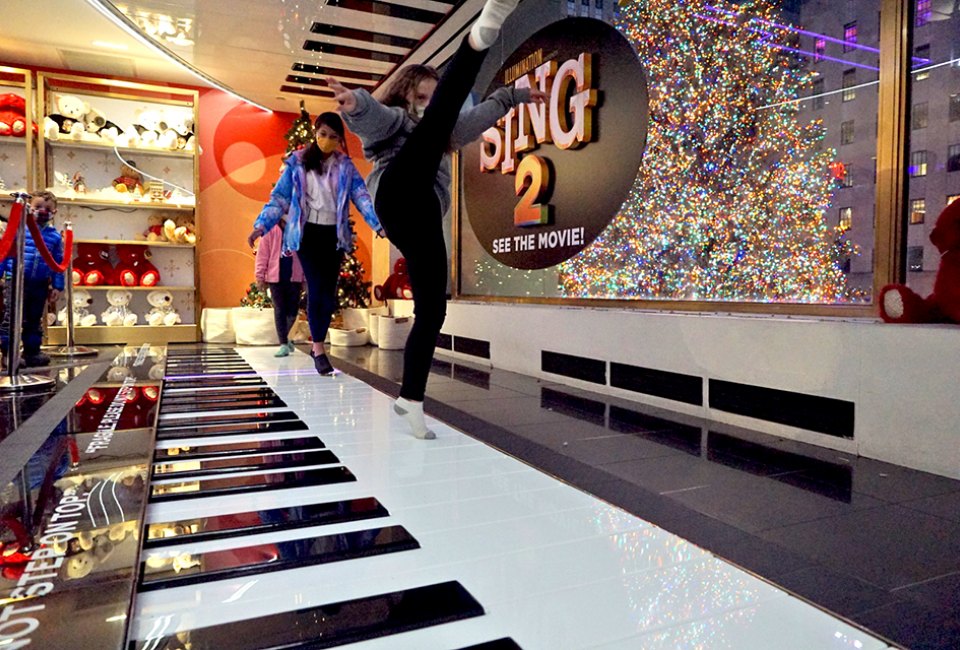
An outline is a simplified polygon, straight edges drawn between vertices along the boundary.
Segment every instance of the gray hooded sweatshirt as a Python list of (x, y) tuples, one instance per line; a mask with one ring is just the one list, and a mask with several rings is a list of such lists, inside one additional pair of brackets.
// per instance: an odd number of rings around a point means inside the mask
[[(379, 180), (385, 168), (395, 156), (417, 124), (417, 120), (401, 107), (385, 107), (362, 88), (353, 91), (357, 104), (352, 112), (342, 114), (349, 128), (361, 138), (364, 156), (375, 165), (366, 180), (368, 189), (375, 201)], [(503, 86), (490, 94), (484, 101), (460, 114), (451, 137), (451, 149), (456, 150), (479, 138), (483, 132), (492, 126), (514, 106), (530, 101), (530, 90)], [(435, 183), (435, 191), (440, 203), (442, 214), (446, 214), (451, 202), (451, 157), (448, 152), (442, 159)]]

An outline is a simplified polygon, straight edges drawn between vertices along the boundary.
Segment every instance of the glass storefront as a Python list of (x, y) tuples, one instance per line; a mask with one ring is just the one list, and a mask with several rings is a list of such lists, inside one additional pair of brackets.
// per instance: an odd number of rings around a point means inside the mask
[[(602, 299), (638, 303), (753, 303), (762, 304), (872, 307), (877, 259), (892, 255), (882, 244), (877, 252), (878, 191), (887, 177), (878, 174), (880, 52), (883, 0), (861, 0), (839, 3), (822, 0), (775, 0), (749, 3), (675, 2), (664, 0), (627, 1), (599, 12), (589, 4), (565, 3), (560, 12), (605, 19), (633, 45), (645, 72), (649, 114), (645, 149), (629, 193), (604, 230), (573, 257), (547, 268), (514, 268), (498, 261), (480, 241), (462, 207), (456, 226), (458, 295), (543, 299)], [(960, 192), (960, 122), (960, 73), (956, 64), (957, 22), (952, 3), (915, 1), (912, 104), (910, 114), (910, 192), (901, 209), (910, 226), (906, 259), (910, 283), (931, 282), (938, 263), (926, 234), (946, 200)], [(605, 120), (602, 77), (594, 117), (600, 141), (604, 135)], [(592, 169), (598, 194), (604, 192), (604, 169)], [(518, 47), (530, 33), (513, 35)], [(563, 18), (543, 15), (541, 25)]]

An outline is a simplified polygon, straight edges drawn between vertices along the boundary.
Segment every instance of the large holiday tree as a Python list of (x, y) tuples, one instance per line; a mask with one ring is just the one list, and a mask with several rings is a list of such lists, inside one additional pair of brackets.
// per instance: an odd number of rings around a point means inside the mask
[(293, 151), (310, 144), (314, 140), (315, 134), (312, 122), (310, 116), (305, 107), (304, 100), (299, 100), (300, 114), (293, 122), (285, 137), (288, 143), (285, 152), (285, 156)]
[[(352, 251), (345, 253), (341, 264), (337, 290), (338, 294), (338, 310), (348, 307), (359, 308), (365, 308), (369, 306), (371, 282), (363, 281), (364, 269), (362, 264)], [(351, 218), (349, 222), (352, 233), (354, 230), (354, 222)]]
[(622, 0), (617, 26), (637, 49), (648, 75), (649, 121), (646, 150), (636, 181), (620, 213), (592, 245), (559, 267), (561, 293), (569, 297), (801, 302), (841, 302), (853, 299), (842, 271), (837, 230), (829, 227), (824, 217), (837, 182), (829, 168), (836, 160), (836, 151), (820, 146), (826, 130), (820, 120), (800, 121), (797, 100), (813, 79), (792, 47), (796, 34), (778, 23), (777, 1), (759, 0), (738, 3), (662, 0)]

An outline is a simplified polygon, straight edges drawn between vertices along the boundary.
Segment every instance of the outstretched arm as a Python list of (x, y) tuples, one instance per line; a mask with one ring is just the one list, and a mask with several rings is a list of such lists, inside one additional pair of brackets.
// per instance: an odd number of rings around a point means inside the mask
[(338, 103), (342, 116), (350, 129), (362, 139), (365, 144), (382, 141), (394, 135), (404, 125), (405, 113), (401, 108), (384, 106), (364, 89), (348, 89), (333, 78), (327, 78), (327, 84), (334, 92), (334, 98)]
[(546, 95), (538, 89), (508, 87), (501, 87), (489, 95), (484, 101), (461, 114), (458, 120), (451, 137), (451, 144), (454, 149), (458, 149), (475, 140), (485, 131), (492, 126), (512, 108), (520, 104), (532, 102), (541, 103), (546, 100)]

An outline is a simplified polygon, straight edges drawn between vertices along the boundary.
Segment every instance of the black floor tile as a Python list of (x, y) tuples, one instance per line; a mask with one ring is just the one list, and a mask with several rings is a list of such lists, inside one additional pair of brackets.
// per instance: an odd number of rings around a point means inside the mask
[(152, 480), (169, 479), (183, 480), (189, 478), (200, 478), (232, 473), (255, 471), (265, 471), (277, 469), (291, 469), (311, 466), (328, 465), (339, 463), (337, 456), (328, 449), (322, 449), (303, 452), (270, 454), (250, 456), (207, 459), (198, 461), (172, 461), (154, 464), (152, 471)]
[(891, 505), (835, 517), (764, 531), (762, 537), (810, 557), (816, 561), (837, 571), (849, 573), (871, 584), (887, 589), (905, 586), (960, 571), (960, 524), (895, 505)]
[(960, 635), (960, 616), (955, 612), (929, 607), (913, 601), (901, 601), (859, 614), (856, 620), (867, 628), (895, 641), (912, 650), (957, 650)]
[(674, 455), (681, 453), (664, 445), (657, 444), (636, 436), (624, 434), (617, 434), (608, 432), (604, 435), (594, 438), (585, 438), (572, 441), (562, 446), (561, 453), (593, 465), (600, 466), (610, 463), (648, 458), (655, 458)]
[(261, 434), (282, 432), (305, 431), (309, 428), (302, 420), (293, 420), (251, 423), (240, 423), (198, 427), (183, 427), (173, 426), (167, 429), (157, 429), (157, 440), (174, 440), (198, 437), (214, 439), (219, 436), (228, 436), (246, 434)]
[(247, 493), (323, 485), (356, 481), (356, 477), (345, 466), (336, 467), (219, 478), (202, 479), (151, 485), (150, 501), (168, 501), (216, 496), (240, 493)]
[(850, 618), (862, 612), (896, 602), (904, 599), (891, 592), (871, 585), (848, 574), (835, 571), (816, 565), (778, 576), (775, 581), (780, 586), (837, 614)]
[(940, 495), (912, 501), (908, 501), (898, 504), (905, 507), (922, 512), (960, 523), (960, 492), (952, 492), (952, 493)]
[(931, 607), (939, 607), (954, 611), (960, 620), (960, 572), (921, 582), (912, 586), (894, 590), (895, 595), (920, 601)]
[(173, 462), (191, 460), (192, 461), (241, 455), (288, 452), (299, 452), (325, 448), (323, 443), (318, 437), (300, 437), (272, 440), (250, 441), (233, 443), (196, 445), (158, 449), (154, 453), (154, 462)]

